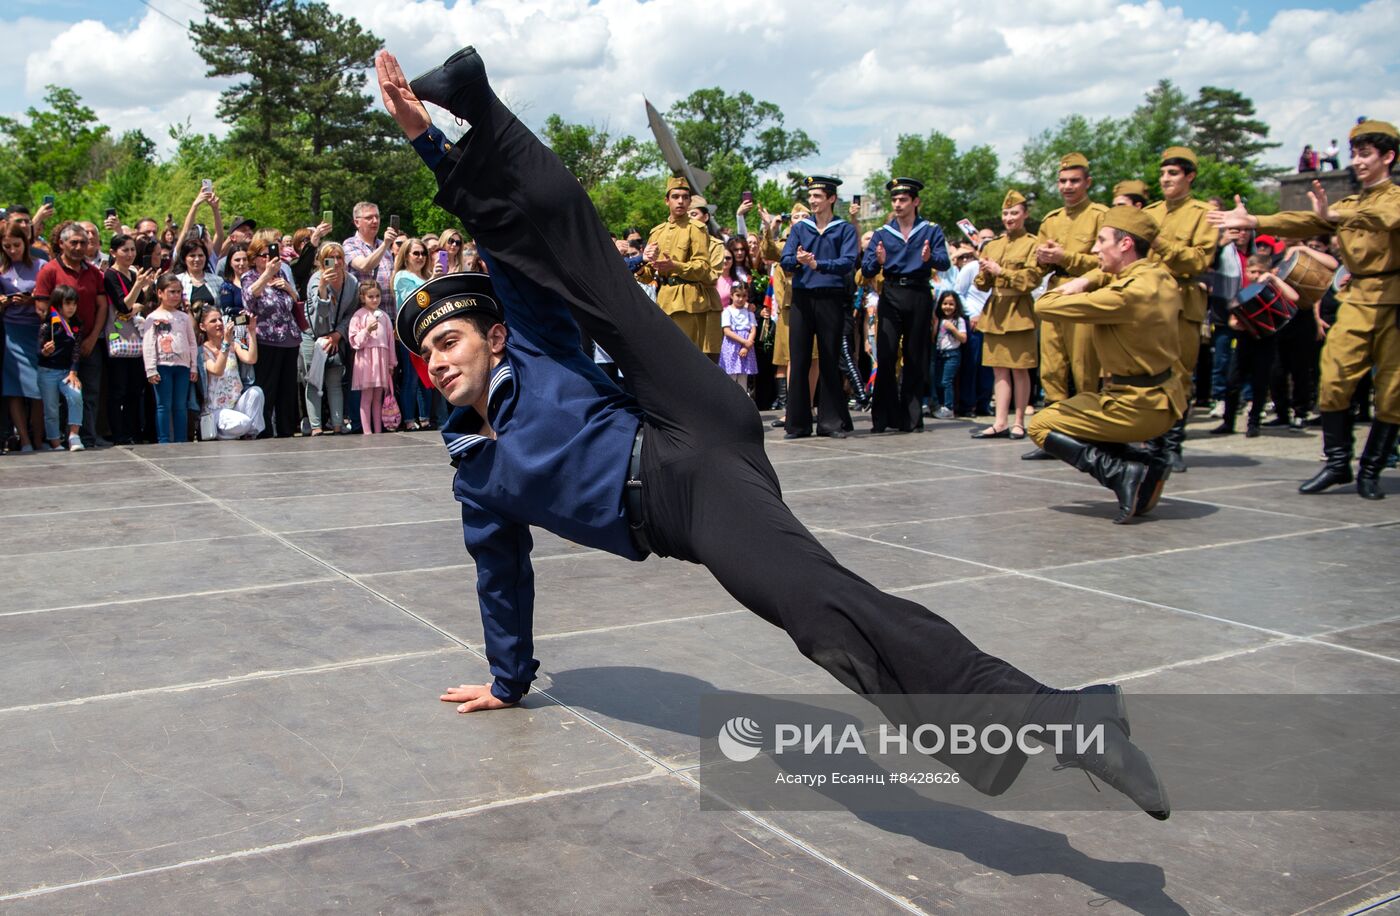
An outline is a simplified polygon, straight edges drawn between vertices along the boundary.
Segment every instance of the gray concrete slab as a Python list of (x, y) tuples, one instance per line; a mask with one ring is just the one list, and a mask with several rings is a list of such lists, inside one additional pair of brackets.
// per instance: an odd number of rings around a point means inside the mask
[[(1400, 891), (1400, 832), (1393, 813), (1178, 812), (1165, 825), (1125, 812), (875, 814), (794, 811), (751, 817), (702, 805), (695, 789), (699, 698), (716, 692), (837, 693), (843, 689), (777, 630), (736, 605), (702, 568), (665, 559), (631, 563), (536, 533), (536, 635), (542, 675), (520, 709), (465, 716), (437, 699), (445, 687), (487, 679), (472, 562), (462, 545), (446, 456), (435, 433), (160, 446), (0, 458), (0, 514), (8, 535), (0, 556), (0, 912), (686, 912), (1341, 912)], [(1154, 518), (1116, 528), (1107, 492), (1061, 463), (1020, 461), (1030, 442), (971, 443), (968, 422), (935, 422), (921, 435), (765, 441), (793, 510), (852, 571), (950, 618), (981, 645), (1057, 685), (1120, 679), (1129, 692), (1394, 693), (1400, 690), (1400, 606), (1395, 605), (1400, 499), (1368, 504), (1346, 491), (1306, 500), (1293, 489), (1317, 468), (1315, 433), (1212, 440), (1197, 419), (1188, 444), (1189, 474), (1174, 476)], [(1093, 798), (1080, 774), (1047, 772), (1035, 775)]]
[(585, 728), (570, 711), (539, 700), (501, 715), (466, 717), (433, 698), (471, 666), (472, 659), (461, 650), (212, 688), (0, 714), (0, 797), (6, 798), (7, 823), (26, 826), (8, 832), (0, 878), (0, 895), (86, 880), (511, 799), (598, 785), (649, 773), (653, 765), (596, 729)]
[(785, 841), (740, 814), (702, 814), (694, 790), (672, 777), (660, 777), (485, 809), (357, 835), (345, 836), (45, 895), (6, 908), (18, 914), (81, 910), (146, 916), (155, 900), (169, 912), (258, 913), (306, 913), (345, 909), (381, 913), (698, 913), (807, 914), (815, 912), (870, 914), (905, 912), (900, 906), (858, 880)]

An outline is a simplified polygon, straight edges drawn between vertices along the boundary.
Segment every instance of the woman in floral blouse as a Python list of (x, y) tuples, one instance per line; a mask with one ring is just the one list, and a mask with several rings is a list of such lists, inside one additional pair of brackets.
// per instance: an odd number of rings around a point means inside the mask
[(263, 238), (255, 238), (248, 248), (250, 269), (241, 277), (244, 309), (257, 316), (256, 333), (259, 355), (255, 368), (256, 384), (265, 394), (264, 416), (265, 426), (262, 436), (291, 437), (300, 426), (300, 412), (297, 378), (298, 354), (305, 317), (297, 303), (293, 285), (282, 275), (280, 259)]

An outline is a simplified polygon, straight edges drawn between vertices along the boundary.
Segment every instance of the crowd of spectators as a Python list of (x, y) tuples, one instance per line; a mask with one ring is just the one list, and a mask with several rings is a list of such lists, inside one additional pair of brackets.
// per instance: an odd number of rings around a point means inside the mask
[(101, 228), (93, 222), (55, 222), (50, 200), (33, 212), (21, 204), (0, 212), (0, 295), (4, 332), (0, 360), (5, 410), (0, 426), (5, 451), (25, 452), (158, 442), (433, 429), (445, 421), (450, 408), (413, 370), (408, 352), (393, 338), (393, 319), (400, 304), (435, 275), (484, 267), (472, 245), (456, 230), (415, 239), (400, 232), (396, 215), (381, 232), (379, 207), (364, 201), (352, 209), (353, 235), (335, 242), (330, 213), (317, 225), (285, 231), (236, 216), (227, 221), (212, 185), (206, 182), (194, 197), (182, 225), (145, 216), (128, 225), (110, 209)]
[[(411, 353), (393, 336), (393, 315), (417, 288), (438, 274), (487, 269), (470, 241), (454, 228), (422, 239), (404, 236), (392, 215), (382, 227), (378, 206), (363, 201), (353, 208), (353, 234), (334, 242), (331, 219), (286, 233), (237, 216), (225, 221), (218, 196), (207, 183), (194, 197), (181, 226), (144, 216), (128, 226), (111, 210), (103, 224), (66, 221), (51, 225), (53, 207), (11, 206), (0, 221), (0, 305), (3, 309), (3, 431), (7, 451), (76, 450), (114, 444), (433, 429), (445, 422), (450, 406), (414, 372)], [(1263, 426), (1304, 428), (1314, 405), (1320, 343), (1336, 311), (1336, 291), (1346, 282), (1332, 238), (1284, 241), (1233, 230), (1224, 232), (1209, 283), (1211, 310), (1197, 371), (1197, 404), (1211, 407), (1228, 433), (1237, 409), (1249, 411), (1249, 435)], [(727, 227), (698, 196), (688, 213), (712, 239), (712, 273), (705, 289), (719, 320), (711, 357), (764, 408), (784, 410), (787, 384), (807, 384), (815, 402), (819, 368), (814, 354), (807, 380), (786, 379), (792, 343), (783, 320), (792, 299), (792, 280), (779, 262), (784, 235), (808, 210), (799, 203), (788, 213), (772, 214), (747, 199)], [(949, 247), (951, 266), (930, 276), (934, 305), (923, 415), (939, 419), (992, 416), (993, 370), (982, 365), (981, 317), (990, 292), (974, 282), (983, 267), (978, 252), (997, 232), (989, 226)], [(1244, 345), (1229, 318), (1234, 299), (1250, 275), (1272, 273), (1298, 252), (1323, 264), (1334, 282), (1266, 348)], [(875, 365), (874, 343), (881, 282), (856, 272), (848, 285), (844, 385), (850, 407), (868, 406), (874, 373), (903, 370)], [(618, 253), (634, 273), (655, 256), (640, 228), (630, 227), (617, 238)], [(606, 352), (585, 339), (585, 348), (614, 380), (619, 374)], [(652, 275), (642, 287), (654, 300), (662, 282)], [(1370, 394), (1363, 383), (1356, 410), (1365, 415)], [(1038, 400), (1038, 381), (1031, 370), (1031, 411)], [(1274, 417), (1261, 419), (1266, 397), (1272, 400)], [(1249, 366), (1242, 376), (1238, 357), (1247, 350)]]

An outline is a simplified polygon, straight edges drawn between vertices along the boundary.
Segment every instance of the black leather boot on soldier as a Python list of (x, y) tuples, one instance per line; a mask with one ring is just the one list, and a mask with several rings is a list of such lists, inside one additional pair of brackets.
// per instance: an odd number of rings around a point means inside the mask
[(1372, 424), (1367, 441), (1359, 460), (1356, 478), (1357, 493), (1365, 499), (1378, 500), (1385, 498), (1385, 493), (1381, 490), (1379, 478), (1381, 471), (1385, 468), (1388, 458), (1395, 450), (1400, 424), (1386, 423), (1376, 420)]
[(1317, 474), (1299, 486), (1299, 493), (1314, 494), (1322, 492), (1334, 485), (1351, 483), (1354, 479), (1351, 467), (1354, 444), (1352, 416), (1349, 409), (1321, 413), (1324, 448), (1325, 465)]
[(1123, 454), (1116, 454), (1099, 444), (1086, 444), (1060, 432), (1049, 432), (1042, 446), (1050, 454), (1089, 474), (1118, 496), (1119, 511), (1114, 520), (1115, 524), (1124, 524), (1136, 514), (1140, 494), (1149, 473), (1146, 465)]

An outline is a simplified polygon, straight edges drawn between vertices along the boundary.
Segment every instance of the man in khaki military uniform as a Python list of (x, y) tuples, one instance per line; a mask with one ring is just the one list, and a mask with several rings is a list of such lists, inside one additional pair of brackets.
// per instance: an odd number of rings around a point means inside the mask
[[(1049, 289), (1054, 289), (1069, 279), (1081, 276), (1097, 268), (1099, 261), (1092, 253), (1099, 227), (1108, 208), (1087, 198), (1092, 184), (1089, 161), (1081, 152), (1070, 152), (1060, 160), (1057, 186), (1065, 205), (1050, 212), (1042, 221), (1036, 242), (1035, 259), (1043, 275), (1050, 274)], [(1098, 391), (1101, 370), (1092, 346), (1092, 335), (1088, 327), (1066, 322), (1046, 321), (1040, 324), (1039, 373), (1047, 404), (1069, 398), (1071, 382), (1076, 392)], [(1038, 448), (1021, 456), (1027, 460), (1049, 459), (1055, 457)]]
[[(726, 252), (723, 242), (711, 232), (711, 208), (704, 197), (692, 195), (689, 215), (705, 232), (709, 245), (708, 256), (716, 281), (722, 271)], [(705, 291), (710, 310), (706, 317), (702, 350), (717, 362), (723, 338), (721, 323), (723, 307), (715, 282), (705, 285)]]
[[(1037, 360), (1032, 292), (1043, 277), (1036, 263), (1037, 238), (1025, 232), (1024, 226), (1028, 211), (1026, 198), (1013, 188), (1005, 196), (1002, 207), (1002, 220), (1007, 232), (983, 244), (979, 255), (980, 269), (973, 282), (977, 289), (991, 291), (978, 323), (983, 339), (982, 365), (994, 368), (994, 421), (992, 426), (970, 432), (975, 439), (1025, 437), (1025, 413), (1030, 397), (1029, 370), (1035, 368)], [(1015, 403), (1014, 421), (1009, 421), (1010, 404)]]
[(718, 275), (711, 262), (709, 241), (705, 230), (689, 216), (692, 192), (685, 177), (673, 177), (668, 180), (666, 200), (670, 214), (667, 221), (653, 228), (643, 252), (644, 263), (636, 276), (640, 283), (658, 282), (657, 303), (697, 347), (703, 348), (710, 304), (704, 289), (714, 284)]
[(1234, 211), (1213, 211), (1209, 220), (1215, 227), (1254, 229), (1291, 238), (1336, 233), (1350, 280), (1340, 294), (1340, 309), (1323, 345), (1319, 402), (1324, 440), (1325, 468), (1299, 487), (1301, 493), (1315, 493), (1353, 480), (1351, 462), (1354, 443), (1350, 403), (1357, 384), (1366, 375), (1374, 372), (1375, 415), (1355, 479), (1358, 493), (1367, 500), (1384, 498), (1378, 479), (1389, 455), (1394, 451), (1400, 426), (1400, 292), (1400, 191), (1388, 177), (1400, 146), (1400, 131), (1389, 122), (1363, 121), (1351, 130), (1352, 166), (1363, 190), (1331, 205), (1321, 184), (1315, 181), (1310, 196), (1314, 211), (1288, 211), (1269, 216), (1251, 216), (1237, 197)]
[(1167, 443), (1174, 471), (1186, 471), (1182, 447), (1201, 341), (1201, 329), (1206, 317), (1208, 295), (1202, 284), (1202, 276), (1214, 262), (1219, 234), (1206, 217), (1212, 210), (1208, 204), (1190, 196), (1197, 169), (1197, 157), (1188, 147), (1169, 147), (1162, 153), (1159, 173), (1164, 199), (1148, 205), (1143, 211), (1158, 223), (1158, 234), (1152, 244), (1152, 257), (1163, 265), (1176, 279), (1181, 292), (1182, 314), (1179, 322), (1181, 373), (1180, 381), (1187, 396), (1187, 411), (1167, 435)]
[(1028, 429), (1033, 440), (1048, 452), (1087, 473), (1116, 493), (1119, 503), (1117, 525), (1153, 509), (1171, 469), (1163, 456), (1130, 449), (1128, 443), (1153, 440), (1163, 435), (1186, 410), (1185, 389), (1175, 376), (1181, 371), (1177, 329), (1181, 307), (1178, 287), (1164, 265), (1147, 257), (1158, 228), (1154, 220), (1133, 206), (1119, 206), (1109, 210), (1097, 235), (1096, 251), (1108, 283), (1090, 293), (1047, 292), (1035, 305), (1041, 317), (1074, 322), (1089, 328), (1106, 377), (1101, 391), (1085, 391), (1036, 413)]
[(1114, 187), (1112, 202), (1113, 206), (1126, 205), (1133, 206), (1141, 209), (1146, 207), (1150, 196), (1150, 191), (1146, 183), (1135, 179), (1131, 179), (1118, 182)]

